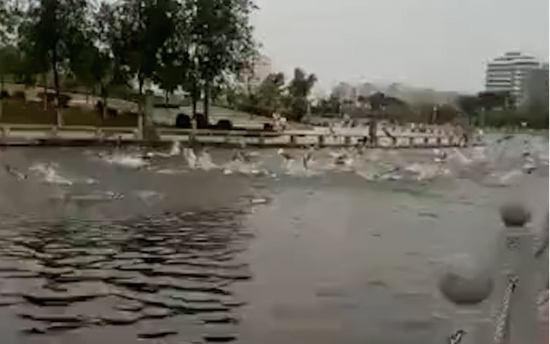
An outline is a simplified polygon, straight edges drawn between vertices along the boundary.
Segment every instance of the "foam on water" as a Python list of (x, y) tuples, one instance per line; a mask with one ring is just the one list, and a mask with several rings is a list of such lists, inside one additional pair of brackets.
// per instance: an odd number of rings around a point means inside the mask
[(125, 167), (132, 168), (140, 168), (148, 165), (149, 164), (143, 157), (134, 155), (118, 153), (114, 153), (116, 154), (102, 157), (104, 158), (102, 159), (108, 163)]
[(161, 200), (164, 196), (163, 194), (155, 191), (149, 190), (139, 190), (134, 192), (138, 198), (139, 198), (144, 202), (148, 204)]
[(31, 166), (29, 170), (35, 173), (40, 177), (41, 177), (44, 182), (51, 184), (64, 185), (68, 186), (73, 185), (74, 181), (67, 178), (61, 175), (59, 171), (59, 165), (52, 163), (36, 163)]
[(230, 161), (222, 167), (223, 174), (228, 175), (236, 173), (246, 175), (264, 175), (269, 173), (267, 171), (257, 163), (246, 163), (239, 161)]
[(169, 155), (172, 156), (176, 156), (181, 155), (181, 145), (180, 141), (174, 141), (170, 150)]
[(199, 168), (205, 171), (213, 170), (219, 168), (212, 160), (212, 159), (211, 155), (207, 152), (203, 150), (199, 156), (198, 157), (197, 164)]
[(187, 163), (189, 168), (194, 169), (196, 169), (198, 165), (197, 162), (198, 160), (193, 149), (189, 148), (185, 148), (183, 151), (184, 158), (186, 159)]
[(491, 173), (485, 178), (484, 183), (487, 186), (491, 186), (504, 187), (513, 185), (516, 182), (525, 174), (520, 170), (513, 170), (509, 171), (500, 171)]

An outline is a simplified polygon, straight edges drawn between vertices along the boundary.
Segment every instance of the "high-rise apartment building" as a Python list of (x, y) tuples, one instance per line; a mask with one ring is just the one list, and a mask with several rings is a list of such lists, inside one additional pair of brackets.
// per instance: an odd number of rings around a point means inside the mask
[(486, 81), (485, 85), (486, 91), (493, 92), (510, 92), (517, 105), (521, 104), (525, 93), (526, 81), (531, 70), (540, 68), (541, 64), (535, 57), (518, 52), (508, 52), (503, 56), (497, 57), (488, 63), (486, 71)]

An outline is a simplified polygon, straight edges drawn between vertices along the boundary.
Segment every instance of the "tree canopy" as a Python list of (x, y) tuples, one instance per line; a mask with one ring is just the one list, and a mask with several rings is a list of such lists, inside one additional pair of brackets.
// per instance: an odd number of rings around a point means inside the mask
[[(251, 0), (126, 0), (97, 2), (90, 0), (23, 0), (19, 7), (25, 10), (17, 12), (8, 0), (0, 0), (0, 48), (7, 46), (10, 38), (27, 76), (45, 80), (52, 74), (56, 94), (59, 95), (61, 81), (71, 79), (91, 91), (98, 90), (103, 94), (109, 92), (110, 85), (117, 84), (135, 85), (140, 96), (150, 84), (156, 84), (168, 94), (178, 89), (188, 91), (195, 102), (203, 95), (206, 106), (211, 91), (216, 90), (250, 66), (251, 62), (256, 55), (257, 46), (252, 37), (251, 12), (257, 8)], [(5, 48), (0, 55), (0, 65), (14, 54)], [(14, 72), (2, 67), (2, 74)], [(13, 32), (14, 37), (8, 37)]]

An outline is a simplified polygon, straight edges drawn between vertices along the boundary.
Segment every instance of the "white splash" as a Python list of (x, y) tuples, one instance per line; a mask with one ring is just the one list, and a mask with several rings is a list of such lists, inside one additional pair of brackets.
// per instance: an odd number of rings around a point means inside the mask
[(182, 150), (181, 149), (181, 145), (180, 141), (174, 141), (171, 147), (169, 154), (171, 156), (176, 156), (181, 155)]
[(330, 151), (329, 154), (334, 160), (334, 165), (339, 166), (347, 167), (351, 167), (353, 165), (354, 161), (353, 155), (346, 151), (334, 152), (336, 151)]
[(405, 167), (404, 170), (410, 172), (415, 176), (417, 180), (422, 181), (427, 180), (431, 180), (443, 174), (444, 174), (444, 170), (439, 165), (427, 164), (414, 163)]
[(160, 169), (155, 171), (155, 172), (161, 174), (173, 175), (186, 173), (188, 171), (177, 169)]
[(472, 150), (472, 160), (480, 162), (487, 161), (488, 157), (486, 152), (485, 147), (481, 146), (477, 147), (474, 147)]
[(510, 170), (512, 171), (500, 172), (494, 172), (489, 174), (484, 180), (484, 184), (488, 186), (500, 186), (502, 187), (511, 185), (524, 175), (521, 170)]
[(21, 181), (27, 179), (28, 176), (24, 173), (21, 172), (10, 165), (6, 164), (4, 166), (7, 173), (14, 177), (19, 181)]
[(59, 167), (57, 164), (51, 163), (38, 163), (31, 166), (29, 170), (37, 174), (41, 177), (44, 182), (51, 184), (64, 185), (68, 186), (73, 185), (73, 181), (69, 180), (69, 179), (62, 176), (58, 171)]
[(218, 166), (212, 161), (212, 157), (211, 156), (208, 152), (203, 150), (199, 156), (197, 161), (198, 165), (202, 170), (207, 171), (218, 168)]
[(138, 168), (143, 167), (148, 165), (148, 162), (140, 156), (130, 155), (115, 153), (115, 154), (108, 156), (103, 157), (103, 160), (109, 163), (125, 167), (132, 168)]
[(187, 163), (190, 168), (195, 169), (197, 168), (197, 164), (198, 160), (197, 157), (194, 152), (193, 149), (189, 148), (185, 148), (183, 151), (184, 158), (186, 159)]
[(135, 194), (146, 203), (150, 203), (153, 201), (157, 201), (165, 197), (164, 196), (164, 195), (160, 193), (154, 191), (148, 190), (137, 190), (139, 191), (135, 191)]
[(453, 152), (454, 154), (451, 156), (452, 160), (458, 162), (460, 165), (465, 166), (469, 165), (474, 161), (470, 158), (469, 158), (465, 155), (459, 149), (455, 148), (454, 147)]

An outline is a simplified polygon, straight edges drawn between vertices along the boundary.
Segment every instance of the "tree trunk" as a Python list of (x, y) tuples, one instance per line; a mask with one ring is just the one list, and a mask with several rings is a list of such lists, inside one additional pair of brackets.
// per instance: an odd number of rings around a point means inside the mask
[(193, 82), (191, 90), (192, 108), (192, 116), (194, 119), (197, 113), (197, 104), (198, 100), (197, 93), (198, 95), (197, 88), (198, 88), (196, 82)]
[[(3, 113), (3, 109), (4, 97), (2, 96), (0, 96), (0, 118), (2, 118)], [(2, 72), (1, 79), (1, 89), (0, 91), (3, 92), (4, 90), (4, 75)]]
[(47, 84), (47, 74), (44, 74), (44, 105), (44, 109), (46, 112), (47, 108), (47, 91), (48, 93)]
[(140, 129), (140, 134), (143, 139), (143, 129), (145, 118), (144, 119), (145, 114), (144, 107), (144, 100), (142, 96), (143, 94), (143, 89), (144, 81), (142, 76), (140, 72), (138, 70), (138, 121)]
[(192, 117), (195, 117), (197, 112), (196, 109), (197, 111), (197, 100), (195, 95), (193, 95), (192, 98)]
[(106, 87), (102, 85), (100, 87), (100, 92), (101, 102), (103, 106), (102, 109), (102, 119), (104, 122), (107, 118), (108, 114), (108, 104)]
[(108, 97), (104, 96), (102, 98), (103, 105), (102, 118), (105, 121), (107, 119), (108, 113), (108, 107), (107, 98)]
[(139, 87), (138, 89), (139, 95), (140, 97), (143, 93), (143, 89), (144, 81), (140, 73), (138, 73), (138, 78)]
[(62, 125), (61, 120), (59, 105), (60, 92), (59, 87), (59, 77), (57, 67), (57, 49), (54, 47), (52, 54), (52, 63), (54, 75), (55, 97), (56, 120), (56, 125), (58, 126)]
[(210, 88), (210, 84), (207, 80), (205, 83), (204, 90), (204, 97), (203, 101), (204, 101), (203, 111), (203, 115), (206, 123), (209, 124), (209, 108)]

